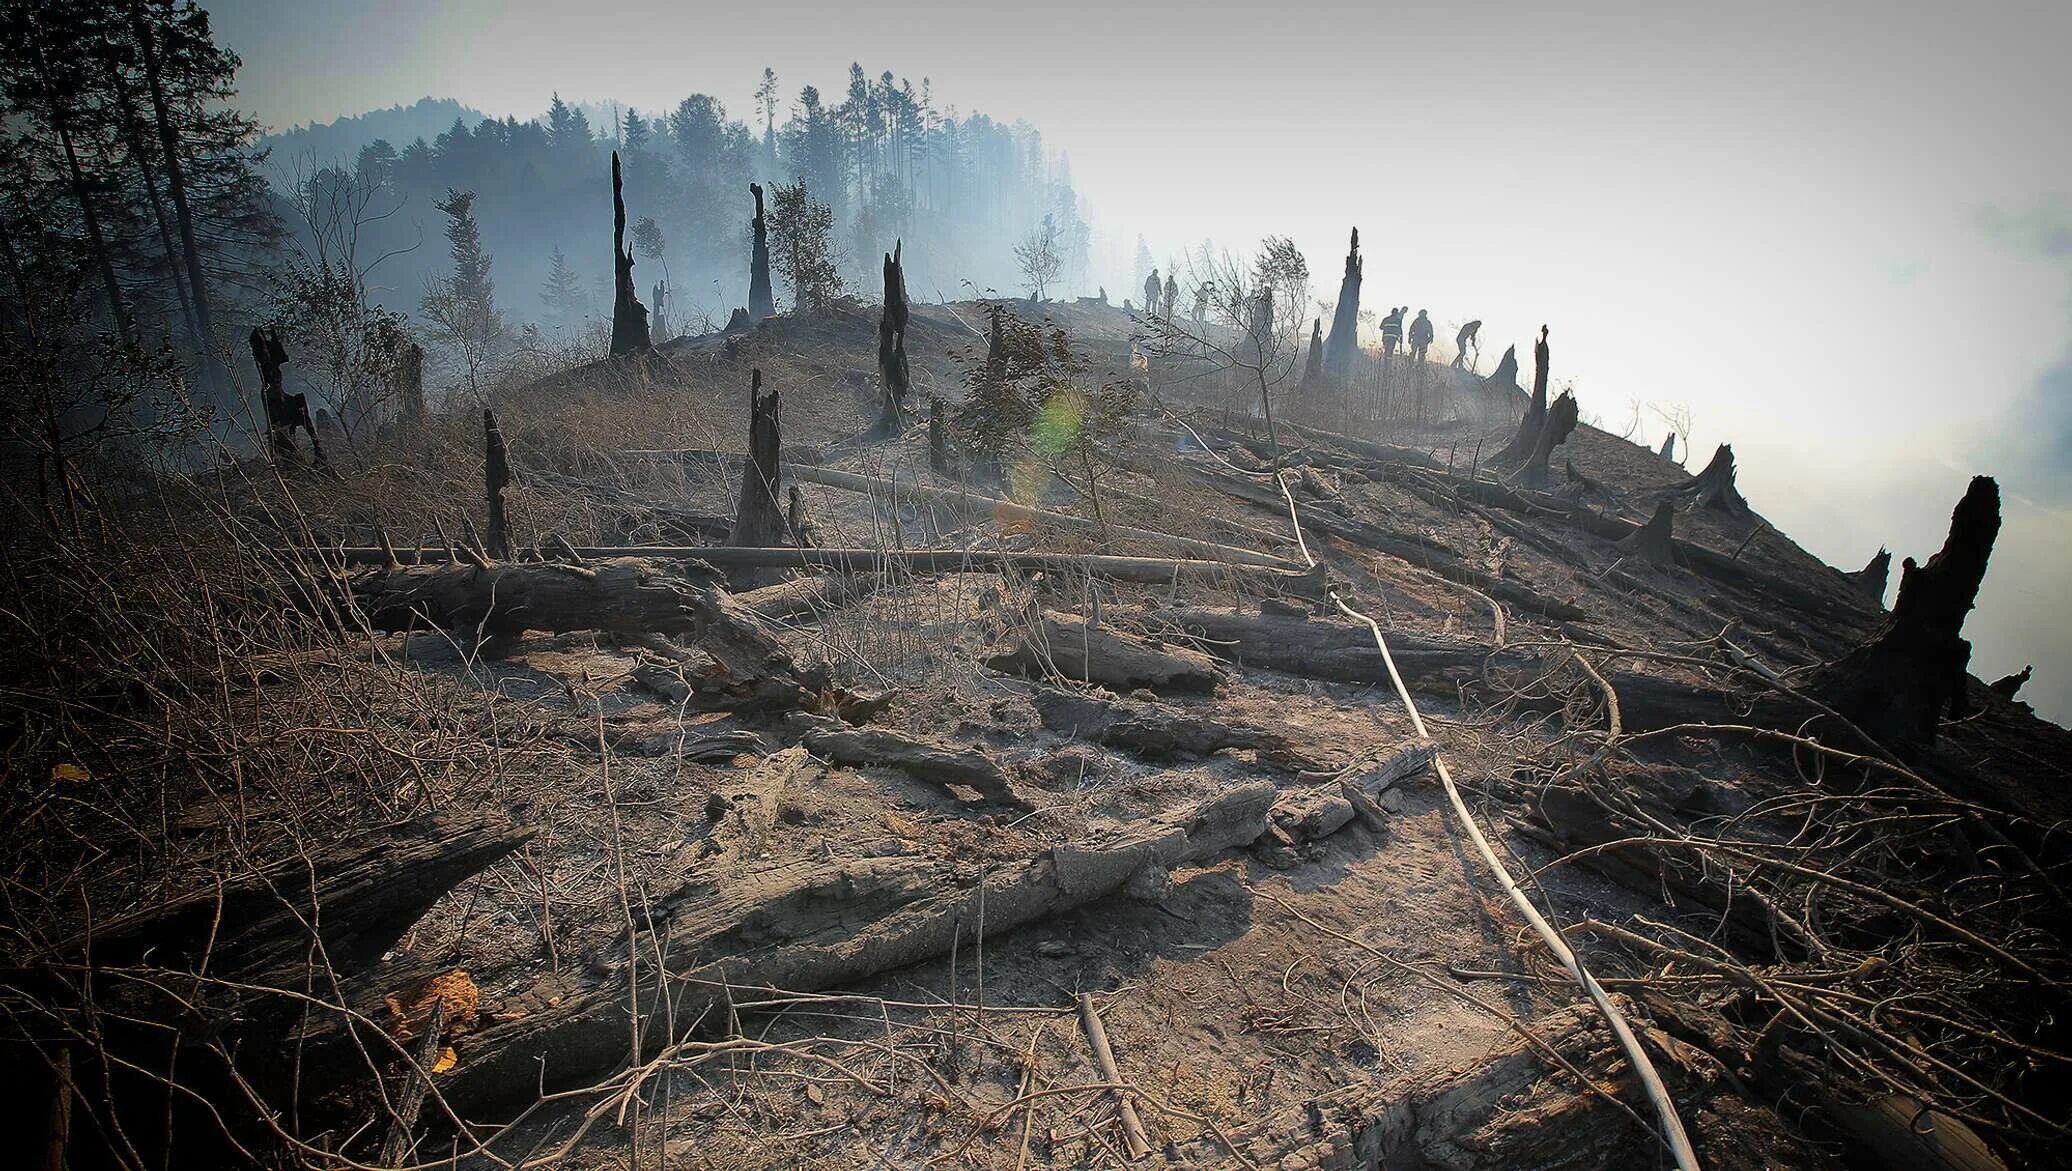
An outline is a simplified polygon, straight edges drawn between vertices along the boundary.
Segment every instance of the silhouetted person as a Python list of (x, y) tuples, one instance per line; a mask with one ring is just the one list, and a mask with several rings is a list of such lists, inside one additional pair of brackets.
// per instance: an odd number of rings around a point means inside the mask
[(1381, 330), (1385, 359), (1392, 359), (1403, 338), (1403, 314), (1407, 307), (1392, 308), (1382, 319)]
[(1163, 285), (1157, 269), (1155, 267), (1146, 279), (1144, 286), (1145, 298), (1144, 303), (1146, 314), (1156, 316), (1159, 311), (1159, 304), (1163, 289)]
[(1466, 367), (1469, 348), (1474, 345), (1479, 359), (1478, 333), (1482, 322), (1478, 319), (1470, 321), (1462, 326), (1457, 334), (1456, 341), (1457, 354), (1452, 366), (1458, 369)]
[(1434, 331), (1426, 310), (1421, 309), (1409, 327), (1408, 340), (1413, 361), (1423, 364), (1428, 349), (1433, 339)]
[(1162, 301), (1165, 314), (1169, 319), (1174, 313), (1177, 300), (1178, 288), (1175, 275), (1169, 272), (1166, 277), (1163, 292)]

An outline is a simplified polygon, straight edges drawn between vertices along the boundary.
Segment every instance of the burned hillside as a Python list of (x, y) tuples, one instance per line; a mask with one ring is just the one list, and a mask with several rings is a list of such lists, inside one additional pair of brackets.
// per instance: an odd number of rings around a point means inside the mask
[(842, 299), (499, 386), (309, 450), (316, 430), (197, 473), (87, 466), (80, 524), (25, 529), (9, 542), (6, 1010), (12, 1145), (84, 1166), (647, 1166), (1752, 1167), (2049, 1165), (2067, 1158), (2064, 851), (2069, 735), (1969, 673), (1963, 631), (1999, 525), (1998, 486), (1982, 476), (1955, 507), (1943, 550), (1900, 571), (1897, 596), (1806, 554), (1736, 486), (1731, 445), (1685, 467), (1582, 421), (1581, 393), (1551, 393), (1558, 321), (1493, 374), (1358, 346), (1356, 304), (1306, 362), (1322, 324), (1280, 323), (1257, 285), (1229, 307), (1162, 292), (1162, 306), (909, 298), (898, 249), (885, 254), (882, 304)]

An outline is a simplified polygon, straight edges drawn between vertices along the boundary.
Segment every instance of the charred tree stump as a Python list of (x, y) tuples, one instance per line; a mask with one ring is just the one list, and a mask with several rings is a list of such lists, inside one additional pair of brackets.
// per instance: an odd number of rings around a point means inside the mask
[(1547, 391), (1549, 358), (1548, 329), (1544, 324), (1535, 347), (1535, 374), (1531, 402), (1512, 440), (1489, 461), (1497, 466), (1517, 466), (1531, 458), (1547, 421), (1549, 410)]
[(1357, 227), (1351, 233), (1338, 300), (1335, 307), (1333, 328), (1325, 347), (1323, 374), (1333, 380), (1342, 380), (1350, 369), (1357, 347), (1358, 312), (1364, 262), (1359, 253)]
[(1680, 495), (1692, 501), (1695, 507), (1712, 508), (1737, 516), (1750, 513), (1748, 504), (1738, 491), (1735, 482), (1735, 464), (1731, 444), (1721, 444), (1708, 464), (1691, 482), (1676, 489)]
[(929, 421), (929, 451), (931, 468), (936, 474), (947, 475), (953, 473), (948, 450), (948, 440), (941, 398), (931, 397)]
[(1944, 547), (1924, 565), (1904, 561), (1899, 589), (1891, 614), (1871, 639), (1822, 670), (1809, 690), (1870, 735), (1885, 744), (1919, 748), (1933, 745), (1943, 714), (1962, 715), (1971, 645), (1960, 635), (1965, 617), (1974, 606), (2001, 523), (1999, 490), (1992, 477), (1976, 476), (1953, 512)]
[(1550, 461), (1552, 450), (1566, 441), (1579, 423), (1579, 408), (1572, 393), (1564, 392), (1549, 408), (1545, 419), (1538, 432), (1532, 452), (1518, 476), (1518, 482), (1526, 487), (1545, 488), (1551, 483)]
[(753, 240), (751, 260), (751, 277), (747, 313), (751, 322), (759, 322), (775, 313), (771, 281), (767, 229), (762, 189), (759, 184), (751, 183), (750, 188), (754, 198), (756, 210), (752, 224)]
[(1675, 558), (1675, 546), (1673, 537), (1674, 501), (1667, 499), (1659, 501), (1650, 520), (1616, 544), (1623, 557), (1637, 557), (1658, 565), (1672, 565)]
[(910, 372), (904, 339), (909, 320), (909, 309), (904, 282), (900, 242), (896, 241), (894, 253), (884, 255), (883, 266), (884, 297), (879, 326), (878, 363), (881, 381), (881, 408), (878, 430), (883, 435), (896, 435), (904, 428), (904, 405), (910, 389)]
[(2033, 665), (2029, 665), (2019, 672), (2005, 676), (1989, 684), (1989, 690), (2000, 697), (2011, 701), (2015, 700), (2022, 687), (2030, 680), (2033, 674)]
[(612, 180), (614, 211), (614, 246), (615, 292), (610, 354), (614, 357), (649, 349), (651, 344), (647, 309), (638, 301), (632, 276), (634, 260), (624, 240), (626, 219), (620, 158), (615, 150), (612, 157)]
[[(763, 393), (760, 369), (752, 369), (750, 445), (741, 465), (739, 504), (727, 544), (742, 547), (771, 547), (785, 544), (786, 528), (784, 513), (779, 501), (781, 482), (781, 436), (778, 392)], [(775, 583), (782, 572), (771, 569), (739, 570), (733, 580), (737, 590)]]
[(1301, 388), (1312, 388), (1320, 384), (1325, 376), (1324, 372), (1325, 346), (1321, 331), (1321, 318), (1313, 319), (1313, 328), (1306, 360), (1305, 368), (1300, 384)]
[(325, 460), (304, 393), (290, 394), (285, 393), (283, 367), (290, 359), (274, 327), (252, 329), (250, 343), (262, 382), (262, 399), (271, 446), (277, 461), (292, 460), (296, 454), (294, 432), (298, 426), (310, 437), (315, 465), (324, 466)]
[(1507, 395), (1524, 393), (1523, 388), (1519, 385), (1517, 376), (1519, 368), (1515, 345), (1506, 348), (1495, 371), (1483, 381), (1486, 389)]
[(508, 560), (510, 556), (509, 529), (502, 490), (512, 482), (506, 445), (492, 411), (486, 409), (482, 412), (485, 443), (485, 480), (487, 504), (487, 527), (485, 551), (492, 559)]
[(1659, 450), (1659, 456), (1665, 460), (1675, 460), (1675, 454), (1677, 437), (1675, 432), (1670, 432), (1665, 438)]
[(1882, 546), (1863, 569), (1847, 576), (1855, 587), (1866, 596), (1882, 604), (1888, 581), (1891, 553)]
[(407, 422), (413, 425), (421, 423), (426, 415), (423, 378), (424, 359), (425, 355), (422, 346), (413, 341), (406, 344), (398, 357), (395, 372), (395, 394), (400, 415)]

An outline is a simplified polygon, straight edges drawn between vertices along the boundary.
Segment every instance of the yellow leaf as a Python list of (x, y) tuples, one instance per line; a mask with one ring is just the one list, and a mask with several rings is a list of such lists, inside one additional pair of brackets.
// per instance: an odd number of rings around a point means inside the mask
[(65, 762), (53, 765), (51, 772), (51, 781), (58, 782), (82, 783), (92, 780), (91, 772), (76, 763)]
[(454, 1048), (446, 1045), (441, 1051), (435, 1063), (430, 1072), (435, 1074), (447, 1072), (457, 1066), (458, 1061), (457, 1054)]

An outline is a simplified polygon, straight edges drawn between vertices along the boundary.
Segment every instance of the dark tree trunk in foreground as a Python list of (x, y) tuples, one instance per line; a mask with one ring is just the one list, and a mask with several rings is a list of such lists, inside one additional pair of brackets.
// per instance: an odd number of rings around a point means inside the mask
[(1356, 227), (1352, 231), (1338, 298), (1334, 311), (1334, 324), (1325, 349), (1324, 374), (1333, 379), (1343, 379), (1349, 370), (1357, 348), (1358, 313), (1364, 262), (1358, 252), (1358, 233)]
[(1321, 331), (1321, 319), (1313, 319), (1313, 329), (1308, 351), (1304, 373), (1300, 385), (1303, 389), (1318, 386), (1324, 379), (1325, 344)]
[(751, 322), (759, 322), (775, 313), (770, 273), (770, 264), (762, 187), (752, 182), (749, 187), (755, 199), (756, 211), (752, 222), (753, 238), (751, 262), (751, 282), (748, 300), (747, 313)]
[(1942, 549), (1923, 566), (1904, 561), (1898, 594), (1890, 616), (1869, 641), (1823, 669), (1809, 690), (1875, 738), (1889, 745), (1931, 746), (1944, 713), (1961, 716), (1971, 647), (1960, 634), (1965, 617), (1973, 607), (2001, 524), (1999, 490), (1992, 477), (1975, 477), (1953, 512), (1950, 530)]
[(621, 162), (615, 150), (612, 157), (612, 180), (614, 207), (614, 241), (615, 293), (610, 353), (614, 357), (650, 348), (651, 342), (647, 309), (638, 301), (632, 276), (634, 260), (625, 243), (626, 210), (623, 200)]
[[(781, 454), (779, 395), (774, 389), (765, 396), (759, 368), (752, 371), (749, 449), (741, 464), (739, 504), (728, 544), (733, 546), (770, 547), (786, 545), (786, 526), (780, 498)], [(735, 588), (750, 588), (777, 580), (781, 572), (769, 569), (750, 569), (734, 575)]]
[(1547, 338), (1548, 328), (1543, 325), (1539, 339), (1535, 346), (1535, 372), (1532, 398), (1528, 409), (1511, 441), (1491, 459), (1492, 465), (1516, 466), (1532, 456), (1548, 417), (1549, 405), (1547, 395), (1548, 369), (1550, 355)]
[(1682, 495), (1692, 500), (1696, 506), (1716, 509), (1737, 516), (1747, 514), (1750, 510), (1748, 504), (1738, 491), (1735, 482), (1735, 463), (1731, 445), (1721, 443), (1712, 459), (1693, 481), (1676, 490)]
[(485, 409), (483, 413), (485, 444), (485, 480), (487, 503), (487, 528), (485, 552), (492, 558), (506, 561), (510, 556), (509, 530), (502, 491), (511, 481), (506, 445), (492, 411)]
[(1882, 603), (1888, 581), (1891, 555), (1887, 549), (1881, 547), (1863, 569), (1848, 576), (1853, 585), (1869, 598)]
[(902, 431), (904, 424), (904, 405), (910, 388), (910, 370), (904, 339), (909, 320), (909, 309), (904, 282), (900, 243), (896, 242), (895, 251), (884, 256), (883, 267), (884, 294), (879, 327), (878, 363), (881, 380), (881, 412), (878, 427), (883, 434), (892, 435)]
[(325, 462), (320, 443), (309, 413), (306, 396), (299, 393), (291, 395), (285, 392), (283, 368), (289, 359), (275, 328), (255, 328), (250, 335), (250, 343), (261, 378), (263, 404), (271, 446), (277, 460), (293, 459), (295, 452), (294, 430), (299, 426), (310, 436), (315, 464), (322, 466)]

